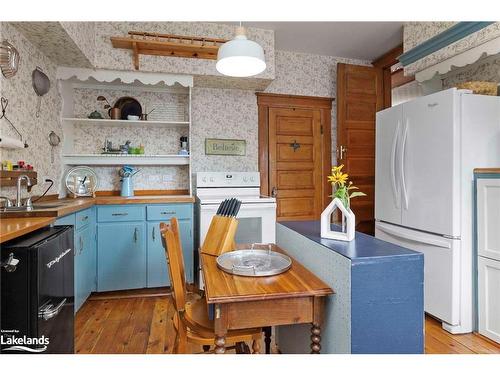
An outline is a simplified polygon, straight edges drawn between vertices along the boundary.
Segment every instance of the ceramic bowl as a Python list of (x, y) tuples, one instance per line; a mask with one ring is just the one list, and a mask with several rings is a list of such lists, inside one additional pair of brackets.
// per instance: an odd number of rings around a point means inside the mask
[(139, 116), (133, 115), (128, 115), (127, 118), (128, 120), (135, 121), (139, 120)]

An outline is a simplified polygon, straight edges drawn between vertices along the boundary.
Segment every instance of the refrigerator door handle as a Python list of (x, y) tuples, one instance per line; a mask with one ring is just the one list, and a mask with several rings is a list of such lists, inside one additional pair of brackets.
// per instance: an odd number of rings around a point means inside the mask
[(409, 202), (405, 178), (405, 159), (406, 159), (405, 155), (406, 143), (408, 135), (409, 122), (409, 118), (406, 118), (404, 127), (403, 132), (402, 141), (401, 139), (402, 144), (400, 150), (400, 172), (401, 186), (403, 194), (404, 207), (407, 211), (409, 205), (408, 200)]
[(426, 238), (417, 234), (410, 234), (404, 233), (404, 234), (397, 230), (385, 225), (382, 223), (378, 223), (376, 228), (388, 234), (405, 240), (409, 240), (420, 243), (434, 246), (449, 249), (451, 249), (452, 245), (450, 241), (435, 239)]
[(392, 144), (391, 153), (391, 157), (390, 161), (391, 165), (390, 170), (391, 176), (391, 181), (394, 199), (395, 207), (399, 209), (401, 201), (400, 203), (401, 196), (400, 189), (400, 185), (396, 183), (396, 153), (399, 136), (401, 124), (401, 121), (398, 120), (397, 128), (394, 133)]

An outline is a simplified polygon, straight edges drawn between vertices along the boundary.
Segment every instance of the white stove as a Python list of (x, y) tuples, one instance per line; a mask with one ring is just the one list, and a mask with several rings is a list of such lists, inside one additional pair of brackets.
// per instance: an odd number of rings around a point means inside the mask
[[(274, 198), (260, 195), (260, 172), (198, 172), (196, 176), (196, 203), (197, 233), (196, 250), (200, 247), (204, 240), (212, 218), (223, 200), (229, 198), (236, 198), (242, 202), (237, 218), (239, 222), (235, 239), (236, 243), (275, 243), (276, 223), (276, 199)], [(199, 279), (200, 288), (204, 287), (200, 274)]]

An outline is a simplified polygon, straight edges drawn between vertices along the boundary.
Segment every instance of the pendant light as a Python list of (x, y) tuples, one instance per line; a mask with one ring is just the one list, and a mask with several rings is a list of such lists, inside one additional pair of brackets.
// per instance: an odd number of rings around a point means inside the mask
[(256, 75), (262, 72), (266, 69), (266, 65), (263, 48), (257, 43), (251, 40), (247, 39), (245, 32), (245, 28), (241, 26), (241, 21), (240, 26), (237, 28), (236, 35), (233, 39), (225, 43), (219, 48), (218, 53), (216, 67), (217, 71), (226, 76), (239, 77), (247, 77)]

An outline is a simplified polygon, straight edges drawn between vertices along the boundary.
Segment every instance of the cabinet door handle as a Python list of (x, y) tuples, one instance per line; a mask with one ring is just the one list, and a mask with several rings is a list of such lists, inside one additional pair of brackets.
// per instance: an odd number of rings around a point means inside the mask
[(126, 216), (129, 214), (127, 213), (112, 213), (112, 216)]
[(136, 243), (138, 239), (138, 230), (136, 227), (134, 230), (134, 242)]
[(173, 215), (177, 212), (175, 211), (163, 211), (161, 212), (160, 213), (160, 214), (165, 215)]
[(155, 226), (153, 226), (152, 233), (152, 238), (154, 242), (155, 240)]
[(85, 221), (90, 217), (87, 215), (83, 217), (82, 220), (83, 221)]
[(79, 253), (80, 255), (83, 251), (84, 244), (83, 237), (79, 237), (80, 243), (80, 248)]

